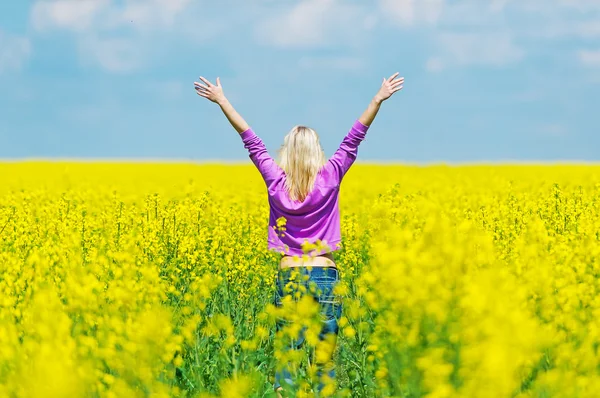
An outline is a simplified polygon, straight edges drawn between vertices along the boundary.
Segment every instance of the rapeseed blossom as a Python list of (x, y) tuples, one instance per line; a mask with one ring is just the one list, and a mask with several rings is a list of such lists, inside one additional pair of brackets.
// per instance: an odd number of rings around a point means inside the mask
[[(596, 166), (355, 166), (345, 178), (341, 206), (342, 249), (335, 254), (341, 280), (334, 291), (344, 305), (337, 339), (320, 340), (319, 306), (309, 297), (315, 286), (304, 289), (297, 273), (286, 288), (298, 294), (284, 297), (281, 308), (273, 305), (279, 253), (267, 252), (268, 204), (263, 180), (252, 166), (163, 164), (41, 163), (0, 163), (0, 396), (31, 397), (256, 397), (271, 393), (274, 369), (288, 362), (297, 385), (289, 393), (299, 397), (314, 396), (318, 382), (326, 384), (320, 396), (359, 397), (390, 396), (441, 398), (476, 397), (597, 397), (599, 389), (600, 312), (600, 169)], [(336, 380), (316, 377), (317, 364), (336, 369)], [(286, 349), (303, 329), (305, 340), (300, 350)], [(305, 252), (324, 247), (322, 242), (306, 242)], [(286, 219), (278, 219), (277, 231), (285, 232)], [(275, 334), (275, 322), (283, 319), (287, 324)]]

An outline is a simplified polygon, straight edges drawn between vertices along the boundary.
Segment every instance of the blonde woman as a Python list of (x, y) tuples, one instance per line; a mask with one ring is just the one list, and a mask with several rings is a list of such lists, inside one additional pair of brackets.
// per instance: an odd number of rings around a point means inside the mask
[[(282, 254), (279, 266), (274, 303), (281, 307), (284, 294), (293, 294), (289, 287), (292, 271), (303, 275), (294, 290), (301, 289), (300, 284), (310, 293), (309, 286), (317, 287), (314, 297), (320, 304), (323, 322), (319, 339), (332, 341), (334, 348), (338, 332), (338, 321), (341, 316), (341, 300), (333, 291), (339, 279), (333, 252), (341, 248), (340, 223), (338, 200), (341, 181), (357, 157), (358, 147), (378, 112), (382, 103), (403, 88), (404, 79), (397, 72), (388, 79), (384, 78), (380, 88), (364, 112), (354, 124), (333, 156), (328, 161), (320, 144), (318, 134), (311, 128), (299, 125), (292, 128), (286, 136), (279, 152), (278, 162), (270, 157), (262, 141), (236, 111), (225, 96), (218, 76), (214, 85), (202, 76), (194, 85), (198, 95), (218, 104), (229, 121), (239, 134), (252, 161), (258, 169), (266, 183), (270, 208), (268, 236), (268, 248)], [(290, 373), (284, 364), (276, 368), (274, 388), (279, 398), (284, 383), (293, 384)], [(328, 377), (335, 378), (332, 362), (333, 349), (328, 355), (328, 361), (317, 363), (319, 379), (326, 368)], [(298, 339), (290, 345), (291, 349), (299, 348), (304, 340), (304, 327)], [(303, 246), (304, 241), (318, 245), (306, 254)], [(277, 321), (277, 332), (284, 326), (285, 320)], [(278, 227), (278, 220), (285, 220), (285, 229)], [(319, 392), (325, 384), (321, 381), (318, 387)]]

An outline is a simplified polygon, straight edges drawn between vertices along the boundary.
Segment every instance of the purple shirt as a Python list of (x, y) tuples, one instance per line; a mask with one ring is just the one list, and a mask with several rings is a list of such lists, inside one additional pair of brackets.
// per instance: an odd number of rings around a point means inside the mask
[[(289, 255), (303, 255), (302, 244), (306, 239), (309, 243), (317, 244), (319, 240), (322, 244), (329, 246), (329, 251), (325, 247), (321, 250), (313, 250), (307, 255), (318, 255), (341, 248), (340, 219), (338, 200), (341, 182), (344, 176), (357, 157), (359, 145), (366, 135), (368, 128), (357, 120), (342, 142), (339, 148), (318, 173), (313, 190), (308, 195), (303, 202), (291, 200), (285, 188), (286, 176), (284, 172), (269, 155), (263, 142), (250, 128), (240, 134), (246, 148), (249, 152), (249, 156), (260, 172), (267, 186), (270, 209), (268, 236), (268, 248)], [(277, 220), (281, 217), (286, 218), (285, 231), (277, 230)]]

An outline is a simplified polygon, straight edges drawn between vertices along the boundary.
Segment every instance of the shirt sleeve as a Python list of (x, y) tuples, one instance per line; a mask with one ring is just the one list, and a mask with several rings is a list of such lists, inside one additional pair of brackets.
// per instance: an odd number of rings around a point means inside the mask
[(346, 173), (357, 158), (358, 151), (358, 147), (365, 137), (369, 127), (356, 120), (352, 127), (341, 143), (339, 148), (330, 159), (328, 162), (331, 163), (339, 178), (340, 183)]
[(261, 174), (267, 185), (281, 174), (282, 170), (270, 156), (262, 140), (255, 134), (251, 128), (249, 128), (240, 134), (245, 147), (249, 152), (249, 156)]

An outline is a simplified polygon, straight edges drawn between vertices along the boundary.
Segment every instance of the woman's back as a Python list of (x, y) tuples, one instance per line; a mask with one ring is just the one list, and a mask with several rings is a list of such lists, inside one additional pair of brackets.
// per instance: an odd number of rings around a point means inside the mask
[(261, 173), (267, 186), (270, 209), (268, 239), (268, 248), (289, 255), (300, 255), (304, 253), (302, 246), (305, 241), (314, 244), (321, 244), (321, 249), (306, 253), (317, 255), (338, 250), (341, 243), (339, 206), (338, 202), (341, 182), (344, 176), (357, 157), (358, 147), (365, 137), (368, 127), (357, 120), (342, 142), (339, 148), (318, 173), (313, 188), (303, 201), (291, 199), (286, 186), (286, 174), (268, 154), (261, 139), (250, 129), (242, 132), (241, 136), (252, 160)]

